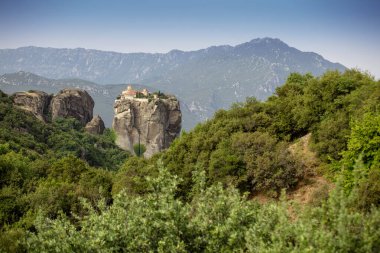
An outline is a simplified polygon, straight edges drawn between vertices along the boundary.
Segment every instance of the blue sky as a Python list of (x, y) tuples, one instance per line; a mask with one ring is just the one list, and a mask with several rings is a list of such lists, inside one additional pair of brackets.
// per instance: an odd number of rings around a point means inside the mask
[(0, 0), (0, 48), (13, 48), (32, 45), (36, 46), (66, 48), (75, 48), (79, 47), (122, 52), (166, 52), (172, 49), (194, 50), (214, 45), (234, 45), (260, 37), (271, 37), (278, 38), (290, 45), (304, 51), (313, 51), (320, 54), (330, 61), (339, 62), (349, 67), (357, 67), (363, 70), (367, 70), (380, 79), (380, 1), (374, 0), (215, 0), (62, 0)]

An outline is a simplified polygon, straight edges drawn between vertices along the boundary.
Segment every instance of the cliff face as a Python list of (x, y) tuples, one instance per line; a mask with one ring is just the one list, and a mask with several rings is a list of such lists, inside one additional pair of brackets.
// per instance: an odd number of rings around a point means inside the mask
[(102, 119), (98, 114), (96, 117), (92, 118), (92, 120), (86, 124), (85, 129), (88, 132), (92, 134), (103, 134), (103, 133), (105, 129), (105, 125)]
[(29, 111), (34, 114), (37, 118), (43, 121), (45, 121), (47, 115), (49, 111), (49, 106), (52, 96), (47, 94), (47, 93), (40, 91), (30, 91), (26, 92), (16, 92), (13, 96), (13, 103), (20, 108), (24, 110)]
[(116, 144), (123, 149), (128, 150), (134, 153), (133, 146), (139, 143), (143, 144), (146, 148), (144, 155), (146, 157), (150, 157), (154, 154), (164, 149), (168, 148), (172, 141), (179, 135), (181, 128), (182, 115), (180, 109), (179, 101), (174, 96), (170, 96), (164, 99), (155, 97), (156, 98), (143, 98), (123, 97), (115, 101), (114, 108), (115, 114), (113, 122), (113, 128), (117, 135)]
[(54, 96), (51, 102), (50, 107), (51, 112), (53, 120), (59, 117), (73, 117), (79, 120), (82, 124), (84, 126), (92, 120), (93, 114), (94, 102), (92, 98), (86, 91), (79, 89), (63, 89)]
[(104, 123), (100, 116), (93, 118), (93, 114), (94, 102), (90, 95), (86, 91), (78, 89), (63, 89), (53, 96), (41, 91), (15, 92), (12, 97), (15, 105), (24, 110), (31, 112), (39, 119), (43, 121), (48, 121), (50, 112), (51, 119), (53, 120), (59, 117), (67, 118), (68, 117), (72, 117), (78, 120), (84, 126), (86, 126), (85, 130), (90, 133), (95, 134), (102, 134), (104, 130)]

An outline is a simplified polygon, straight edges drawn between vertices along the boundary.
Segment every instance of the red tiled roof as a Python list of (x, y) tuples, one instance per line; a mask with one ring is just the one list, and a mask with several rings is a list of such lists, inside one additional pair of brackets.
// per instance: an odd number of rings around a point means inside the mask
[(133, 96), (137, 94), (137, 91), (133, 90), (128, 90), (124, 92), (126, 93), (124, 94), (129, 95), (133, 95)]

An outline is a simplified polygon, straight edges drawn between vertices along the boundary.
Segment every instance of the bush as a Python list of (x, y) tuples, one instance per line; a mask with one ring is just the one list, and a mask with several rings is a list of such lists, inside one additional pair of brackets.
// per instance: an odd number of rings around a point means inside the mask
[(138, 157), (142, 157), (146, 150), (146, 149), (145, 145), (141, 144), (136, 144), (133, 146), (134, 152)]
[(248, 184), (250, 185), (251, 191), (279, 193), (283, 188), (290, 189), (296, 185), (299, 179), (303, 178), (304, 169), (302, 163), (295, 159), (288, 149), (288, 144), (284, 142), (279, 142), (273, 137), (267, 133), (255, 132), (253, 133), (238, 133), (232, 136), (232, 147), (235, 152), (240, 154), (245, 164)]

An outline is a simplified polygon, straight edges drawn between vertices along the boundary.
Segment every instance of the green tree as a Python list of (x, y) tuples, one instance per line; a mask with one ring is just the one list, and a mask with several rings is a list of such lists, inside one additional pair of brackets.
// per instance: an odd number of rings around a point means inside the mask
[(146, 150), (146, 149), (145, 145), (141, 144), (136, 144), (132, 147), (134, 148), (134, 152), (138, 157), (142, 157)]

